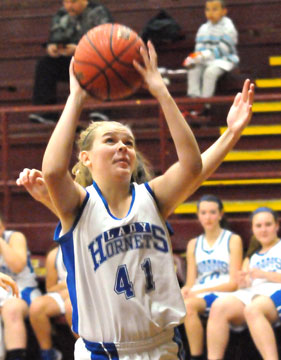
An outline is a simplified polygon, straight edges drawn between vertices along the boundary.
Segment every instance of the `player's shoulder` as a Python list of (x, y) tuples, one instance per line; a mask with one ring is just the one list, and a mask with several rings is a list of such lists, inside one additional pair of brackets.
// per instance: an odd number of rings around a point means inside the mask
[(196, 237), (191, 239), (190, 239), (187, 244), (187, 251), (191, 251), (195, 249), (197, 241), (198, 238)]

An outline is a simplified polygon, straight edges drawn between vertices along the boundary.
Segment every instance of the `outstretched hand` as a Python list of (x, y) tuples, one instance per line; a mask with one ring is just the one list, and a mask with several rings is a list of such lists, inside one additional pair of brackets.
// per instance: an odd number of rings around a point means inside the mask
[(36, 169), (31, 169), (25, 168), (19, 175), (18, 179), (16, 180), (16, 184), (19, 186), (24, 186), (25, 188), (28, 192), (35, 200), (40, 201), (44, 200), (48, 197), (49, 197), (48, 191), (44, 180), (42, 174), (42, 172)]
[(235, 134), (239, 135), (242, 131), (248, 124), (251, 118), (252, 114), (252, 106), (254, 98), (254, 84), (250, 83), (250, 79), (246, 79), (243, 86), (242, 93), (237, 94), (227, 116), (227, 123), (229, 130)]
[(157, 54), (153, 45), (149, 40), (146, 47), (148, 48), (141, 47), (140, 52), (143, 59), (144, 67), (135, 60), (133, 61), (133, 65), (143, 78), (145, 84), (148, 89), (153, 96), (157, 98), (164, 92), (168, 90), (167, 89), (162, 77), (158, 70)]

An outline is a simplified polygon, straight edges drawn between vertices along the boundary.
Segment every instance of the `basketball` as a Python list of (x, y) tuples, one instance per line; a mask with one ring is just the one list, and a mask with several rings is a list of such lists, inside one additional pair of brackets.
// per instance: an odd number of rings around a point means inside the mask
[(73, 67), (74, 73), (80, 84), (91, 96), (104, 101), (121, 99), (129, 96), (138, 90), (142, 83), (142, 77), (136, 70), (133, 65), (134, 59), (142, 64), (142, 58), (140, 54), (140, 47), (145, 45), (142, 40), (135, 31), (124, 25), (114, 23), (112, 24), (107, 23), (95, 27), (88, 31), (81, 39), (76, 48)]

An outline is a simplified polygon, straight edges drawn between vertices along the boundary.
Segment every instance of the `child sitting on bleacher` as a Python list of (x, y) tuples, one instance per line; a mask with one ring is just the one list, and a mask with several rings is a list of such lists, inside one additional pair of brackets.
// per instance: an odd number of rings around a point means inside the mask
[[(27, 242), (25, 236), (20, 232), (16, 231), (6, 230), (5, 224), (2, 215), (0, 215), (0, 271), (9, 276), (16, 282), (19, 290), (19, 297), (14, 297), (13, 293), (10, 289), (0, 288), (0, 299), (1, 315), (4, 327), (4, 341), (0, 345), (0, 356), (4, 356), (6, 348), (6, 360), (22, 360), (26, 359), (27, 333), (25, 325), (25, 320), (28, 316), (30, 303), (37, 297), (41, 295), (41, 293), (37, 286), (36, 276), (30, 262), (30, 255), (27, 246)], [(0, 328), (2, 326), (0, 321)]]
[(224, 291), (233, 291), (237, 289), (237, 283), (236, 279), (237, 273), (241, 268), (243, 251), (241, 238), (227, 229), (226, 222), (224, 218), (222, 201), (217, 197), (213, 195), (204, 195), (199, 200), (197, 206), (197, 213), (199, 221), (204, 231), (200, 236), (189, 241), (187, 247), (187, 277), (185, 286), (182, 289), (182, 294), (184, 298), (187, 314), (184, 323), (192, 360), (198, 359), (204, 359), (204, 329), (200, 317), (203, 315), (207, 316), (214, 301)]
[(214, 302), (210, 314), (207, 329), (208, 359), (223, 359), (228, 342), (230, 326), (234, 326), (234, 328), (248, 326), (252, 338), (263, 359), (278, 360), (278, 353), (275, 336), (272, 326), (280, 320), (281, 296), (281, 243), (278, 233), (279, 227), (277, 214), (271, 209), (266, 207), (262, 207), (257, 209), (253, 212), (251, 217), (253, 234), (261, 247), (249, 257), (246, 257), (243, 264), (243, 270), (239, 274), (238, 281), (240, 289), (230, 294), (226, 294)]
[(194, 52), (188, 55), (183, 64), (188, 69), (187, 74), (188, 85), (187, 88), (187, 95), (191, 97), (201, 97), (206, 98), (214, 95), (217, 81), (224, 73), (232, 70), (239, 62), (239, 58), (237, 54), (236, 46), (238, 41), (238, 36), (237, 31), (231, 19), (226, 17), (227, 11), (224, 0), (207, 0), (205, 6), (205, 15), (208, 21), (201, 25), (196, 35), (195, 46)]

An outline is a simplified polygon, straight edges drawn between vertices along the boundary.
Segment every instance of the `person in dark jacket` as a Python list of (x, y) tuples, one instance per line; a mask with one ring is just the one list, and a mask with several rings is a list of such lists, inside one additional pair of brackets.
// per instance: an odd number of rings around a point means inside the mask
[[(49, 37), (46, 48), (47, 54), (39, 60), (36, 66), (32, 101), (34, 105), (51, 105), (57, 102), (56, 88), (59, 81), (66, 82), (69, 80), (69, 66), (71, 58), (75, 51), (77, 45), (82, 36), (90, 29), (101, 24), (113, 22), (112, 17), (108, 9), (103, 5), (91, 0), (64, 0), (63, 5), (52, 18)], [(56, 121), (53, 114), (46, 114), (43, 117), (42, 114), (30, 114), (29, 119), (34, 122), (45, 123), (52, 121)]]

